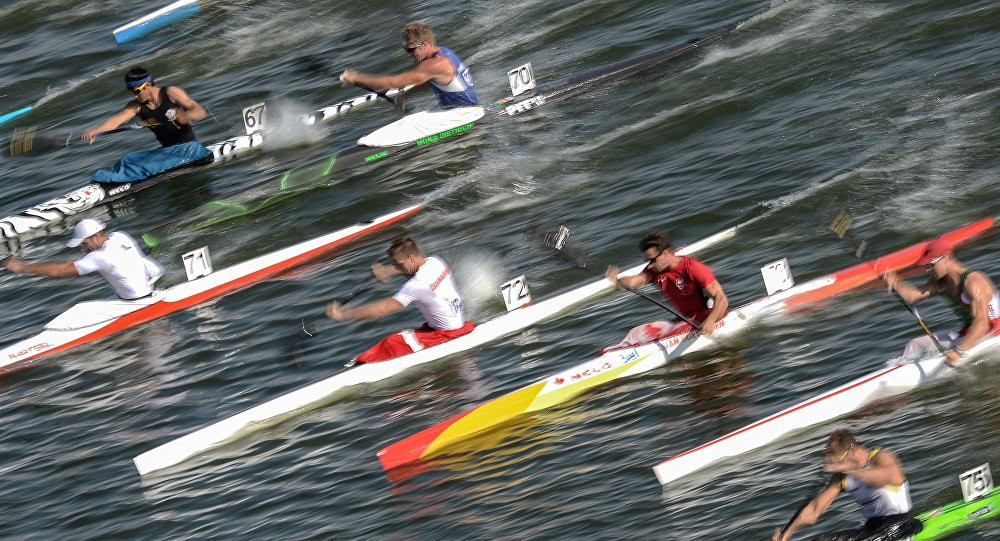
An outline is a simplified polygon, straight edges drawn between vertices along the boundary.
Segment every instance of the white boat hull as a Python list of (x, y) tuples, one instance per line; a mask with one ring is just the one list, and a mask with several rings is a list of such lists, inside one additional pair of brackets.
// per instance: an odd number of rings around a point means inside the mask
[[(913, 363), (887, 367), (856, 379), (820, 395), (806, 400), (759, 421), (657, 464), (653, 469), (658, 481), (664, 485), (691, 474), (721, 460), (751, 452), (797, 431), (846, 416), (876, 401), (903, 393), (925, 384), (955, 374), (954, 370), (945, 364), (943, 354)], [(980, 343), (969, 355), (1000, 344), (1000, 337), (993, 337)]]

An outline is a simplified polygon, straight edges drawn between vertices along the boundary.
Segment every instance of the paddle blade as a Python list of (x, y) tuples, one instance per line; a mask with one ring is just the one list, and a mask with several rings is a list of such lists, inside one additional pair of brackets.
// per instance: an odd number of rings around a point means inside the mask
[(299, 71), (307, 73), (313, 73), (328, 74), (331, 68), (326, 60), (314, 55), (307, 55), (299, 58), (297, 61), (299, 65)]
[(571, 234), (570, 230), (564, 226), (560, 225), (558, 229), (548, 231), (541, 229), (536, 229), (535, 236), (536, 243), (543, 246), (556, 250), (565, 258), (582, 268), (587, 268), (589, 260), (588, 256), (580, 249), (571, 244), (569, 238)]
[(822, 207), (821, 214), (821, 218), (826, 226), (839, 238), (847, 241), (854, 250), (854, 256), (859, 259), (863, 257), (868, 245), (867, 240), (858, 240), (851, 229), (853, 221), (847, 209), (840, 207), (835, 198)]
[(155, 249), (159, 247), (163, 239), (151, 233), (144, 233), (141, 238), (148, 248)]
[(69, 145), (72, 139), (72, 134), (64, 138), (62, 137), (45, 136), (37, 135), (36, 127), (32, 127), (22, 128), (15, 128), (12, 134), (7, 150), (7, 155), (12, 157), (39, 154), (53, 149), (65, 147)]
[(286, 339), (283, 341), (281, 358), (284, 365), (289, 368), (301, 367), (305, 356), (306, 342), (319, 332), (318, 328), (315, 324), (307, 323), (303, 318), (299, 332), (295, 335)]

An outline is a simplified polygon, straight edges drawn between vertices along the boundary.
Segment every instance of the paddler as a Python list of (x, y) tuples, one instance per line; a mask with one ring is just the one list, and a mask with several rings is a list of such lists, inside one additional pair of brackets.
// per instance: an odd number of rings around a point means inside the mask
[[(478, 100), (470, 70), (453, 51), (446, 47), (436, 45), (435, 37), (431, 28), (424, 22), (407, 23), (402, 29), (403, 50), (416, 62), (413, 69), (393, 75), (377, 75), (361, 73), (351, 69), (345, 70), (341, 75), (342, 86), (347, 87), (356, 84), (378, 89), (393, 88), (400, 88), (410, 85), (420, 85), (409, 92), (430, 86), (437, 96), (440, 108), (444, 109), (477, 105)], [(397, 105), (402, 105), (402, 101), (397, 98)]]
[[(883, 278), (890, 292), (894, 290), (908, 303), (912, 304), (938, 294), (949, 302), (964, 325), (960, 330), (934, 333), (937, 340), (946, 350), (946, 363), (952, 366), (960, 365), (968, 350), (976, 345), (988, 335), (1000, 333), (1000, 298), (994, 285), (984, 272), (966, 267), (953, 253), (954, 244), (944, 239), (939, 238), (929, 242), (921, 258), (915, 264), (919, 266), (925, 266), (931, 278), (921, 286), (915, 287), (898, 278), (895, 272), (884, 273)], [(899, 362), (912, 362), (920, 359), (926, 352), (933, 350), (936, 355), (938, 350), (930, 337), (926, 335), (909, 341)]]
[[(666, 234), (659, 232), (652, 232), (640, 239), (639, 248), (649, 263), (640, 274), (619, 278), (619, 267), (609, 266), (606, 273), (607, 278), (625, 288), (635, 289), (650, 283), (656, 284), (666, 299), (682, 314), (693, 321), (700, 324), (703, 334), (711, 336), (714, 332), (716, 324), (725, 314), (729, 304), (725, 292), (709, 266), (693, 258), (676, 254)], [(669, 321), (657, 321), (632, 329), (623, 341), (614, 347), (622, 347), (651, 341), (667, 334), (686, 323), (680, 319)]]
[(130, 69), (125, 76), (125, 89), (134, 97), (120, 112), (108, 118), (98, 126), (83, 133), (82, 139), (93, 143), (100, 133), (114, 129), (139, 116), (141, 123), (149, 128), (163, 147), (167, 147), (187, 142), (197, 141), (191, 123), (206, 117), (206, 111), (180, 87), (174, 86), (159, 87), (145, 68), (137, 66)]
[(919, 532), (923, 524), (910, 516), (911, 504), (909, 488), (900, 460), (892, 451), (882, 448), (870, 449), (859, 443), (851, 432), (845, 429), (838, 429), (832, 433), (827, 442), (823, 471), (832, 474), (828, 483), (811, 501), (802, 507), (783, 532), (780, 527), (773, 532), (772, 541), (784, 541), (792, 538), (793, 533), (804, 527), (815, 523), (840, 493), (846, 492), (856, 500), (866, 521), (861, 528), (841, 531), (812, 538), (818, 541), (856, 541), (871, 540), (890, 541), (904, 539)]
[(163, 269), (157, 262), (145, 255), (132, 237), (122, 232), (105, 232), (105, 225), (95, 219), (84, 219), (75, 225), (73, 236), (66, 246), (79, 248), (88, 254), (79, 259), (60, 262), (27, 263), (17, 258), (11, 257), (3, 264), (8, 271), (52, 278), (62, 278), (75, 277), (97, 272), (113, 287), (118, 297), (124, 300), (133, 300), (149, 296), (153, 293), (153, 283), (163, 275)]
[(425, 257), (415, 241), (410, 236), (394, 239), (387, 252), (393, 264), (372, 263), (372, 271), (376, 278), (384, 282), (395, 276), (401, 275), (410, 278), (395, 295), (354, 307), (346, 307), (336, 301), (330, 302), (325, 313), (334, 320), (375, 320), (400, 311), (414, 303), (425, 318), (425, 322), (420, 328), (395, 333), (385, 338), (355, 358), (354, 362), (363, 363), (387, 360), (442, 343), (470, 332), (475, 328), (475, 324), (464, 319), (462, 299), (450, 269), (443, 260), (435, 256)]
[(191, 123), (206, 117), (206, 111), (179, 86), (158, 87), (148, 70), (136, 65), (125, 74), (125, 89), (134, 97), (121, 111), (108, 118), (96, 127), (85, 131), (81, 137), (92, 144), (101, 133), (115, 129), (138, 116), (141, 124), (149, 128), (165, 150), (136, 152), (125, 155), (110, 171), (97, 171), (92, 179), (99, 182), (127, 182), (144, 179), (155, 174), (211, 156), (211, 152), (198, 142)]

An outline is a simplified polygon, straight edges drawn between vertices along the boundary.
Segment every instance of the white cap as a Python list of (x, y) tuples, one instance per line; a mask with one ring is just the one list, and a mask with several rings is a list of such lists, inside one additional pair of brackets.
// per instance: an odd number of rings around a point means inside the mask
[(75, 225), (73, 237), (67, 243), (67, 247), (77, 247), (87, 238), (105, 229), (105, 225), (98, 221), (93, 219), (83, 219)]

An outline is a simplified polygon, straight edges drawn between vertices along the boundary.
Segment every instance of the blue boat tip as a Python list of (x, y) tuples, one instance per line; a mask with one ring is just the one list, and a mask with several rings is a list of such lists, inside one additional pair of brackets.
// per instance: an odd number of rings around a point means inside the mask
[(23, 108), (0, 116), (0, 124), (1, 124), (15, 117), (28, 112), (32, 110), (34, 106), (28, 106)]
[(115, 39), (118, 44), (123, 44), (132, 40), (142, 37), (190, 16), (200, 13), (201, 7), (200, 2), (195, 2), (180, 7), (174, 10), (144, 22), (123, 28), (113, 33)]

